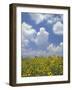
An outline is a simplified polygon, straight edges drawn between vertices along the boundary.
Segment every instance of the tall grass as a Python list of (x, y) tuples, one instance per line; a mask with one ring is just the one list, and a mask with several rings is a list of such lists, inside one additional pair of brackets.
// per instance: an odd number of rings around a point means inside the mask
[(34, 57), (30, 58), (32, 57), (23, 58), (22, 61), (21, 66), (22, 64), (21, 69), (21, 76), (23, 77), (36, 76), (52, 76), (59, 75), (63, 75), (63, 57), (59, 56), (50, 56), (48, 57)]

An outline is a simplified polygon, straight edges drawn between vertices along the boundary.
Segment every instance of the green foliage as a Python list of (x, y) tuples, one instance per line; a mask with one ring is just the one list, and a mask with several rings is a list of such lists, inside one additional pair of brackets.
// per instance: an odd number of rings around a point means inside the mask
[(23, 77), (36, 76), (48, 76), (61, 75), (63, 74), (63, 57), (57, 56), (50, 56), (48, 57), (37, 57), (27, 58), (23, 58), (22, 61), (21, 75)]

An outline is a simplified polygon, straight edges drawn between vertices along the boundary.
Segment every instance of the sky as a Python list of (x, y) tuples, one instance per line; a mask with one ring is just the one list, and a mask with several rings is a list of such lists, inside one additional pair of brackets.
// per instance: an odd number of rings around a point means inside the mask
[(53, 56), (51, 55), (63, 56), (63, 16), (62, 14), (58, 14), (44, 13), (33, 13), (21, 12), (21, 55), (22, 57), (33, 56)]

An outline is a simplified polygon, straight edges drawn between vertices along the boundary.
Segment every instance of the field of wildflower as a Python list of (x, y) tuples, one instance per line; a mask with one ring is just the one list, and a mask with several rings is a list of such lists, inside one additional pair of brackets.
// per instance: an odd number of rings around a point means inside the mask
[(30, 77), (33, 76), (31, 77), (36, 76), (52, 76), (59, 75), (63, 75), (63, 57), (59, 56), (50, 56), (48, 57), (32, 57), (22, 58), (21, 67), (21, 76), (24, 77)]

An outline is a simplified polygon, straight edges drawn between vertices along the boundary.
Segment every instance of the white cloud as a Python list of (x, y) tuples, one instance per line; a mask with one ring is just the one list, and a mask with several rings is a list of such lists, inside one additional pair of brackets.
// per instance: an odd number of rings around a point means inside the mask
[(45, 23), (53, 24), (57, 22), (58, 21), (63, 21), (63, 16), (62, 15), (58, 15), (61, 17), (55, 16), (53, 15), (55, 14), (47, 14), (37, 13), (39, 14), (35, 13), (30, 13), (32, 14), (28, 14), (31, 16), (32, 20), (34, 20), (36, 24), (38, 24), (45, 20), (47, 22)]
[(24, 40), (21, 41), (21, 45), (22, 49), (24, 48), (28, 48), (29, 46), (29, 40), (24, 39)]
[(36, 40), (35, 41), (38, 46), (44, 48), (42, 47), (46, 47), (48, 44), (48, 40), (49, 34), (45, 29), (44, 27), (41, 27), (39, 32), (37, 34)]
[[(34, 20), (36, 23), (37, 24), (38, 24), (45, 20), (48, 21), (49, 21), (53, 22), (53, 17), (54, 18), (53, 16), (55, 15), (49, 14), (44, 14), (38, 13), (40, 14), (33, 13), (28, 15), (32, 16), (31, 17), (33, 21)], [(52, 21), (51, 21), (51, 20), (52, 20)]]
[(53, 24), (59, 21), (61, 22), (62, 20), (61, 16), (60, 19), (58, 16), (54, 17), (53, 14), (50, 18), (49, 17), (47, 21), (49, 24)]
[(48, 23), (53, 24), (54, 24), (59, 21), (59, 22), (63, 22), (63, 15), (61, 14), (56, 14), (58, 15), (52, 14), (51, 14), (49, 18), (47, 20)]
[(62, 35), (63, 33), (63, 24), (59, 21), (57, 22), (53, 25), (53, 32), (58, 35)]
[(30, 56), (28, 57), (40, 56), (48, 56), (48, 52), (47, 54), (46, 50), (40, 50), (36, 49), (38, 50), (34, 50), (30, 48), (28, 49), (24, 49), (22, 53), (22, 56), (25, 57)]
[(49, 45), (47, 49), (49, 53), (49, 54), (54, 55), (59, 55), (57, 54), (62, 55), (63, 49), (63, 43), (62, 42), (57, 46), (56, 46), (52, 44)]
[(46, 23), (53, 24), (54, 21), (50, 19), (51, 20), (46, 21), (48, 22)]
[[(34, 55), (39, 56), (46, 55), (46, 51), (43, 51), (42, 49), (47, 47), (48, 45), (48, 37), (49, 33), (46, 31), (44, 27), (41, 27), (39, 32), (37, 32), (32, 28), (33, 27), (27, 24), (28, 23), (23, 23), (22, 26), (22, 32), (21, 39), (22, 37), (21, 44), (21, 48), (22, 56), (36, 56)], [(38, 47), (34, 49), (33, 49), (31, 45), (30, 47), (30, 42), (32, 42), (33, 40), (33, 43)], [(36, 35), (36, 36), (33, 35), (37, 34)]]
[(44, 20), (45, 18), (46, 17), (42, 14), (38, 14), (32, 13), (28, 15), (32, 16), (31, 17), (33, 21), (34, 20), (36, 23), (37, 24), (38, 24)]
[[(41, 27), (39, 31), (40, 32), (36, 32), (34, 28), (33, 30), (33, 27), (30, 25), (24, 22), (23, 24), (22, 22), (22, 31), (21, 35), (22, 33), (21, 37), (22, 41), (21, 39), (21, 52), (22, 54), (21, 55), (25, 57), (26, 56), (44, 56), (55, 55), (53, 54), (58, 55), (63, 54), (61, 53), (63, 48), (63, 43), (62, 42), (57, 46), (53, 46), (55, 45), (51, 44), (48, 46), (49, 43), (48, 42), (49, 34), (45, 29), (44, 27)], [(31, 46), (29, 45), (33, 45), (29, 43), (32, 42), (36, 45), (36, 48), (34, 48)]]
[(29, 40), (33, 39), (36, 33), (35, 29), (32, 28), (32, 26), (24, 22), (22, 24), (22, 39), (28, 39)]
[(38, 56), (43, 56), (47, 57), (45, 56), (57, 55), (62, 56), (63, 48), (63, 43), (62, 42), (57, 46), (52, 45), (54, 44), (50, 44), (47, 49), (47, 50), (48, 51), (44, 50), (39, 49), (41, 50), (37, 49), (33, 50), (32, 48), (28, 48), (26, 49), (24, 48), (22, 55), (23, 57), (27, 57), (27, 56), (31, 57)]
[[(22, 31), (21, 35), (22, 33), (21, 38), (21, 45), (22, 55), (26, 54), (27, 52), (29, 56), (30, 55), (33, 54), (34, 56), (34, 53), (38, 55), (39, 52), (42, 52), (40, 51), (36, 51), (35, 53), (36, 48), (35, 50), (29, 49), (33, 47), (31, 46), (30, 45), (31, 41), (32, 42), (36, 45), (37, 49), (38, 50), (43, 49), (41, 48), (46, 48), (46, 47), (48, 44), (48, 37), (49, 33), (46, 31), (44, 27), (41, 27), (39, 32), (36, 32), (32, 27), (32, 26), (24, 22), (22, 24)], [(29, 54), (29, 52), (30, 52), (30, 53)], [(41, 53), (41, 55), (42, 55), (42, 54)]]
[(39, 32), (37, 32), (32, 28), (33, 27), (25, 23), (23, 23), (22, 26), (22, 40), (23, 44), (25, 41), (27, 44), (28, 40), (30, 41), (34, 41), (32, 42), (36, 43), (36, 45), (44, 47), (42, 46), (45, 46), (48, 42), (48, 38), (49, 34), (45, 29), (44, 27), (41, 27)]
[[(32, 27), (32, 26), (24, 22), (22, 24), (21, 37), (21, 51), (23, 56), (23, 53), (28, 49), (30, 48), (30, 41), (34, 40), (34, 39), (36, 32)], [(25, 50), (25, 49), (26, 49), (26, 50)]]

